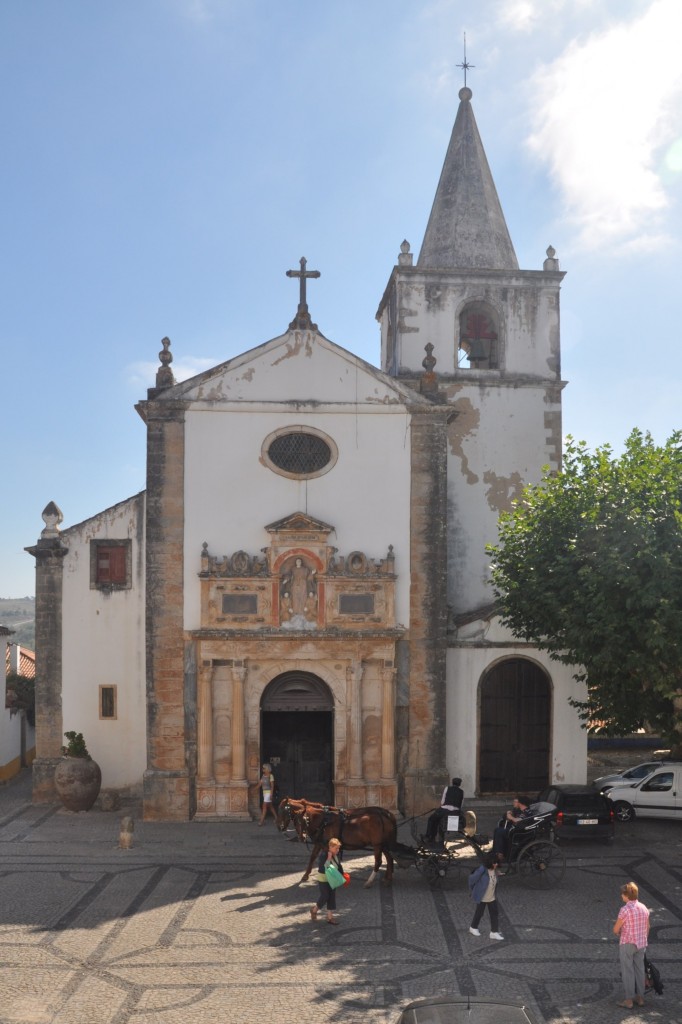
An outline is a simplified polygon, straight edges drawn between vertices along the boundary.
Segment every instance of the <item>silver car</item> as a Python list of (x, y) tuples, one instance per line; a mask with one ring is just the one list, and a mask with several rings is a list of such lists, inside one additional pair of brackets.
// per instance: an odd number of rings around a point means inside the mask
[(624, 771), (603, 776), (593, 781), (593, 786), (603, 793), (616, 786), (622, 787), (635, 785), (664, 763), (662, 760), (644, 762)]

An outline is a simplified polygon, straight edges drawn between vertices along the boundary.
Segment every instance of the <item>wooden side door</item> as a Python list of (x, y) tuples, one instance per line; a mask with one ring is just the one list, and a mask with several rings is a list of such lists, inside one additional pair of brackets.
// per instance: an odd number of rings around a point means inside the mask
[(480, 708), (479, 789), (480, 793), (524, 793), (532, 798), (549, 783), (550, 727), (551, 719), (551, 693), (549, 680), (543, 670), (527, 659), (510, 659), (500, 663), (488, 672), (481, 683)]

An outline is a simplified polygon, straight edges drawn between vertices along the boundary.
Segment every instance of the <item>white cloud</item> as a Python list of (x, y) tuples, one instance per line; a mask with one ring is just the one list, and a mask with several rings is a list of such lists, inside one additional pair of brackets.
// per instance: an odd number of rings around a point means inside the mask
[(643, 15), (571, 43), (559, 58), (536, 73), (531, 83), (537, 108), (534, 130), (528, 141), (534, 154), (547, 165), (561, 193), (567, 218), (575, 224), (582, 247), (593, 249), (625, 243), (638, 249), (658, 247), (667, 241), (662, 217), (669, 201), (657, 162), (661, 149), (673, 143), (682, 108), (682, 63), (679, 59), (679, 40), (682, 34), (682, 4), (677, 0), (654, 0)]

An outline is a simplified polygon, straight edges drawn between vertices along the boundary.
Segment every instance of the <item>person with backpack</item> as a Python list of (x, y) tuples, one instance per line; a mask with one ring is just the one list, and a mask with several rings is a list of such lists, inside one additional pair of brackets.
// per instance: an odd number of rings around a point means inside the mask
[(483, 916), (486, 906), (488, 909), (491, 929), (490, 936), (492, 940), (503, 940), (504, 936), (499, 931), (499, 910), (496, 898), (496, 892), (498, 864), (497, 857), (491, 853), (486, 853), (483, 859), (483, 863), (470, 874), (468, 882), (472, 897), (477, 905), (469, 930), (471, 934), (477, 937), (481, 934), (478, 926)]

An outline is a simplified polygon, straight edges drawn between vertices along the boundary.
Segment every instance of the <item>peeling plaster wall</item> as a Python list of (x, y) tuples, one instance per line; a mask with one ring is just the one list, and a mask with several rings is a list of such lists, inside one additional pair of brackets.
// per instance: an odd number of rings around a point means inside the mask
[[(508, 387), (457, 384), (447, 387), (450, 404), (459, 414), (448, 426), (448, 508), (449, 534), (448, 553), (449, 603), (455, 614), (468, 611), (492, 600), (492, 592), (487, 585), (489, 559), (484, 546), (496, 541), (499, 512), (510, 508), (513, 499), (519, 497), (525, 483), (539, 481), (543, 464), (556, 465), (555, 443), (546, 426), (548, 407), (546, 386)], [(557, 404), (556, 413), (560, 424), (560, 408)]]
[(569, 696), (584, 700), (585, 687), (573, 680), (571, 668), (552, 661), (546, 653), (522, 646), (512, 646), (512, 637), (500, 626), (495, 624), (485, 639), (502, 644), (506, 638), (510, 643), (510, 647), (463, 646), (449, 649), (447, 657), (446, 712), (447, 723), (446, 754), (449, 774), (462, 776), (465, 796), (476, 793), (478, 780), (479, 698), (480, 681), (487, 670), (501, 659), (527, 657), (544, 669), (550, 678), (553, 692), (552, 701), (553, 710), (550, 745), (550, 782), (586, 783), (587, 733), (582, 729), (576, 712), (568, 703)]
[[(102, 789), (139, 789), (146, 766), (145, 635), (144, 546), (144, 495), (139, 495), (61, 533), (69, 550), (64, 559), (63, 595), (63, 728), (83, 733), (89, 752), (102, 768)], [(132, 588), (108, 592), (90, 588), (90, 540), (119, 539), (132, 540)], [(117, 685), (117, 719), (99, 720), (99, 685)]]
[[(410, 484), (410, 445), (409, 420), (404, 408), (390, 406), (346, 408), (302, 409), (293, 403), (274, 409), (263, 405), (257, 414), (243, 414), (239, 405), (226, 404), (209, 410), (189, 409), (186, 414), (185, 526), (185, 629), (190, 630), (200, 626), (200, 592), (198, 576), (202, 543), (206, 540), (210, 552), (219, 556), (241, 550), (257, 555), (270, 540), (263, 526), (296, 511), (303, 511), (336, 527), (329, 540), (343, 556), (360, 549), (370, 558), (385, 558), (389, 543), (394, 546), (396, 565), (396, 621), (407, 627), (409, 616)], [(305, 481), (286, 478), (272, 471), (261, 459), (262, 443), (271, 432), (290, 425), (314, 427), (328, 435), (338, 446), (338, 461), (325, 475)]]

